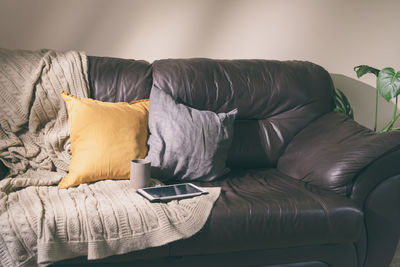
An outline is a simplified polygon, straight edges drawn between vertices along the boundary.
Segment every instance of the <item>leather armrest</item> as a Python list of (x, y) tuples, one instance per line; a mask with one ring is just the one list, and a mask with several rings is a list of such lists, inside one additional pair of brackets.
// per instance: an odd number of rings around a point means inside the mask
[[(280, 171), (292, 177), (344, 195), (348, 195), (352, 194), (353, 182), (356, 186), (354, 195), (363, 190), (371, 190), (376, 185), (365, 180), (364, 176), (368, 176), (368, 167), (380, 162), (379, 168), (384, 169), (389, 173), (394, 173), (398, 172), (399, 167), (392, 163), (387, 164), (382, 158), (388, 156), (398, 150), (400, 150), (400, 131), (394, 131), (383, 134), (378, 134), (360, 125), (353, 120), (342, 114), (330, 112), (317, 119), (308, 125), (294, 137), (279, 160), (277, 166)], [(400, 154), (392, 154), (392, 161), (396, 161), (400, 163)], [(379, 178), (374, 178), (377, 184), (384, 175)], [(356, 179), (360, 175), (361, 180)], [(376, 170), (374, 173), (379, 174)]]
[(392, 177), (400, 175), (400, 147), (396, 146), (391, 150), (380, 157), (361, 171), (354, 182), (351, 193), (351, 197), (354, 201), (359, 203), (363, 203), (370, 193), (377, 187), (386, 180)]

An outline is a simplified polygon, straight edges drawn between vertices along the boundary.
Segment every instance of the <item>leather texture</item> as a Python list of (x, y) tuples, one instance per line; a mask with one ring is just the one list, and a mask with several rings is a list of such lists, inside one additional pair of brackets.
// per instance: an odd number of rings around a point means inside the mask
[(384, 267), (383, 262), (389, 263), (397, 246), (400, 230), (400, 219), (398, 205), (399, 201), (395, 199), (400, 196), (400, 183), (393, 180), (399, 179), (400, 169), (399, 159), (400, 157), (400, 151), (395, 146), (392, 150), (382, 156), (369, 165), (359, 174), (354, 182), (351, 195), (350, 196), (353, 201), (364, 207), (365, 219), (366, 221), (367, 233), (360, 235), (365, 238), (356, 243), (360, 249), (358, 253), (363, 260), (367, 255), (368, 248), (368, 259), (365, 266), (374, 266), (381, 262)]
[(233, 140), (230, 148), (228, 153), (227, 164), (231, 169), (240, 168), (244, 166), (247, 168), (255, 168), (272, 165), (272, 162), (269, 160), (267, 152), (261, 142), (264, 131), (260, 125), (259, 121), (255, 120), (235, 120)]
[(176, 256), (230, 252), (234, 251), (286, 247), (318, 244), (355, 242), (359, 238), (363, 221), (363, 213), (350, 199), (288, 177), (275, 169), (256, 170), (236, 170), (231, 172), (219, 181), (207, 183), (195, 183), (201, 186), (220, 186), (222, 191), (220, 196), (213, 209), (207, 223), (201, 231), (191, 238), (171, 243), (170, 254)]
[(392, 177), (400, 174), (400, 166), (399, 162), (400, 156), (400, 141), (397, 145), (392, 147), (392, 149), (380, 157), (376, 159), (359, 173), (355, 180), (353, 184), (352, 191), (350, 196), (352, 200), (362, 206), (366, 199), (373, 190), (383, 182)]
[(356, 250), (356, 254), (358, 259), (358, 266), (363, 266), (365, 259), (367, 251), (367, 245), (368, 243), (366, 231), (366, 226), (365, 224), (359, 227), (363, 228), (362, 229), (362, 232), (359, 239), (354, 244)]
[(149, 98), (152, 81), (152, 75), (151, 66), (148, 62), (129, 59), (124, 59), (104, 57), (100, 57), (88, 56), (88, 74), (90, 89), (90, 97), (94, 99), (106, 102), (130, 102), (134, 100), (148, 99)]
[[(153, 77), (154, 84), (178, 100), (198, 109), (226, 112), (238, 107), (239, 111), (235, 126), (234, 140), (228, 155), (228, 165), (236, 170), (209, 185), (223, 186), (223, 192), (204, 229), (190, 239), (177, 241), (166, 246), (114, 256), (94, 263), (116, 263), (120, 266), (136, 264), (143, 266), (261, 266), (311, 262), (323, 263), (332, 266), (364, 266), (386, 266), (396, 246), (394, 240), (398, 237), (400, 222), (398, 211), (399, 184), (397, 176), (400, 172), (399, 132), (377, 135), (344, 116), (329, 112), (333, 109), (333, 85), (328, 73), (322, 68), (311, 63), (292, 61), (181, 59), (160, 60), (151, 65), (142, 61), (109, 58), (89, 57), (89, 74), (92, 96), (96, 99), (106, 101), (128, 101), (149, 97)], [(273, 167), (270, 169), (241, 170), (241, 168)], [(88, 263), (85, 259), (79, 258), (70, 262)]]
[(353, 181), (358, 174), (366, 167), (375, 160), (389, 152), (395, 148), (400, 149), (400, 131), (394, 131), (383, 134), (377, 134), (370, 130), (360, 125), (353, 120), (342, 114), (330, 112), (311, 123), (297, 135), (293, 139), (282, 156), (279, 160), (277, 168), (282, 172), (289, 176), (321, 187), (344, 195), (349, 195), (352, 189)]
[[(367, 199), (365, 206), (365, 216), (367, 223), (367, 233), (368, 241), (367, 254), (364, 267), (389, 266), (394, 255), (400, 236), (400, 211), (399, 207), (400, 199), (400, 174), (399, 174), (386, 180), (374, 189)], [(396, 203), (393, 205), (388, 205), (388, 203)]]
[[(202, 267), (206, 266), (217, 267), (233, 267), (254, 266), (273, 267), (277, 266), (288, 267), (294, 267), (290, 264), (299, 264), (293, 266), (316, 267), (353, 267), (357, 266), (357, 259), (353, 244), (348, 243), (342, 244), (324, 244), (316, 246), (308, 246), (247, 251), (241, 251), (230, 253), (221, 253), (215, 254), (166, 257), (160, 256), (158, 248), (147, 249), (143, 251), (138, 251), (122, 255), (113, 256), (97, 261), (88, 261), (83, 257), (62, 261), (51, 266), (86, 266), (90, 264), (98, 266), (120, 266), (163, 267)], [(160, 247), (163, 249), (168, 249), (168, 247)], [(146, 260), (145, 254), (149, 260)]]
[[(52, 266), (63, 266), (67, 267), (76, 266), (86, 266), (90, 265), (99, 266), (135, 266), (135, 263), (148, 261), (148, 259), (166, 259), (169, 254), (169, 249), (167, 245), (159, 247), (155, 247), (124, 254), (111, 256), (104, 259), (98, 260), (87, 260), (86, 256), (60, 261), (51, 265)], [(142, 266), (141, 264), (137, 266)], [(162, 266), (161, 264), (157, 266)]]
[(292, 263), (286, 264), (272, 265), (268, 265), (265, 267), (328, 267), (330, 266), (325, 263), (321, 262), (317, 262), (313, 261), (315, 262), (306, 262), (296, 263), (290, 264)]
[[(199, 58), (195, 59), (178, 59), (158, 60), (153, 63), (153, 86), (159, 88), (172, 96), (180, 102), (200, 110), (210, 110), (216, 112), (228, 112), (238, 107), (237, 120), (249, 120), (246, 125), (256, 131), (248, 132), (242, 129), (235, 132), (231, 153), (227, 164), (232, 167), (242, 168), (249, 167), (264, 167), (275, 166), (278, 159), (292, 138), (312, 120), (332, 110), (333, 106), (333, 88), (332, 81), (329, 75), (322, 67), (308, 62), (292, 61), (242, 60), (216, 60)], [(265, 160), (254, 161), (250, 166), (246, 165), (248, 158), (257, 158), (262, 154)], [(237, 144), (244, 141), (243, 145)], [(261, 154), (260, 146), (263, 150)]]
[[(189, 263), (197, 266), (206, 259), (208, 263), (219, 264), (213, 266), (256, 266), (256, 264), (279, 264), (295, 262), (323, 260), (331, 266), (356, 266), (357, 262), (354, 243), (360, 237), (363, 214), (359, 209), (350, 199), (288, 177), (280, 173), (274, 168), (264, 170), (235, 170), (219, 181), (204, 183), (196, 182), (201, 186), (221, 186), (221, 195), (214, 207), (208, 221), (202, 230), (189, 239), (180, 240), (159, 248), (153, 248), (124, 255), (120, 258), (114, 256), (96, 263), (111, 263), (115, 260), (122, 265), (125, 259), (131, 264), (142, 264), (139, 266), (170, 266), (184, 266)], [(67, 264), (86, 262), (83, 258), (63, 262)], [(244, 252), (249, 254), (247, 258), (233, 259)], [(263, 250), (263, 256), (256, 253)], [(164, 258), (165, 252), (170, 257)], [(254, 252), (256, 258), (251, 257)], [(161, 257), (160, 261), (156, 260)]]

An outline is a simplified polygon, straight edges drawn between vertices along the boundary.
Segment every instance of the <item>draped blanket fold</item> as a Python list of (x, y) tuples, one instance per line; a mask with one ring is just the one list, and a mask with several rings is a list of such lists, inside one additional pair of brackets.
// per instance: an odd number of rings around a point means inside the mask
[(87, 255), (88, 259), (98, 259), (113, 255), (165, 244), (180, 239), (190, 237), (203, 227), (220, 192), (220, 188), (204, 188), (210, 193), (198, 197), (165, 203), (150, 203), (130, 188), (128, 180), (105, 180), (68, 189), (58, 189), (56, 185), (66, 174), (71, 156), (70, 151), (68, 116), (65, 105), (60, 95), (61, 89), (79, 97), (87, 97), (89, 92), (87, 72), (87, 56), (81, 52), (57, 52), (49, 50), (31, 51), (15, 51), (0, 49), (0, 159), (10, 170), (9, 176), (0, 181), (0, 266), (20, 266), (45, 265), (49, 263), (78, 256)]

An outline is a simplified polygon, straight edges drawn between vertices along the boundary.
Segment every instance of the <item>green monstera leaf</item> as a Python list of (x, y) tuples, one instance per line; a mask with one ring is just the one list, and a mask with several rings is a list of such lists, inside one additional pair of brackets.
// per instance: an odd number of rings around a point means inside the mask
[(384, 68), (379, 72), (377, 80), (377, 89), (383, 98), (385, 98), (387, 102), (388, 101), (393, 98), (399, 95), (400, 93), (400, 71), (396, 73), (394, 69), (392, 68)]
[(334, 112), (341, 113), (342, 113), (353, 119), (354, 119), (354, 115), (353, 110), (349, 101), (345, 94), (339, 89), (337, 87), (335, 90), (334, 104), (335, 104)]
[[(392, 120), (381, 130), (379, 132), (381, 133), (393, 130), (400, 130), (400, 128), (393, 128), (394, 124), (400, 117), (400, 113), (398, 113), (398, 97), (400, 94), (400, 71), (396, 73), (394, 69), (389, 67), (381, 70), (376, 69), (372, 67), (365, 65), (360, 65), (353, 68), (357, 75), (358, 78), (368, 73), (374, 74), (377, 78), (375, 109), (374, 131), (378, 130), (377, 129), (378, 107), (378, 99), (379, 93), (387, 102), (394, 98), (396, 99)], [(340, 109), (341, 105), (335, 107), (337, 110), (341, 111)]]
[(353, 68), (356, 73), (358, 78), (359, 78), (364, 75), (368, 73), (372, 73), (376, 76), (378, 76), (379, 72), (379, 70), (375, 68), (365, 65), (360, 65)]

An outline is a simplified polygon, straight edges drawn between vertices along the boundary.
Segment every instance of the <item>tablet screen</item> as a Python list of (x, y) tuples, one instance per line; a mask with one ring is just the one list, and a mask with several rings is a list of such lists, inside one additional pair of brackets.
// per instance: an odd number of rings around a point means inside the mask
[(203, 193), (205, 193), (206, 192), (202, 190), (189, 183), (185, 183), (183, 184), (179, 184), (164, 186), (156, 187), (144, 188), (138, 191), (141, 193), (144, 192), (149, 195), (155, 200), (160, 199), (168, 199), (177, 198), (195, 195), (199, 195)]
[(202, 192), (198, 189), (187, 184), (179, 184), (177, 185), (165, 186), (161, 187), (145, 188), (143, 190), (154, 197), (155, 198), (167, 197), (172, 196), (185, 194), (200, 193)]

